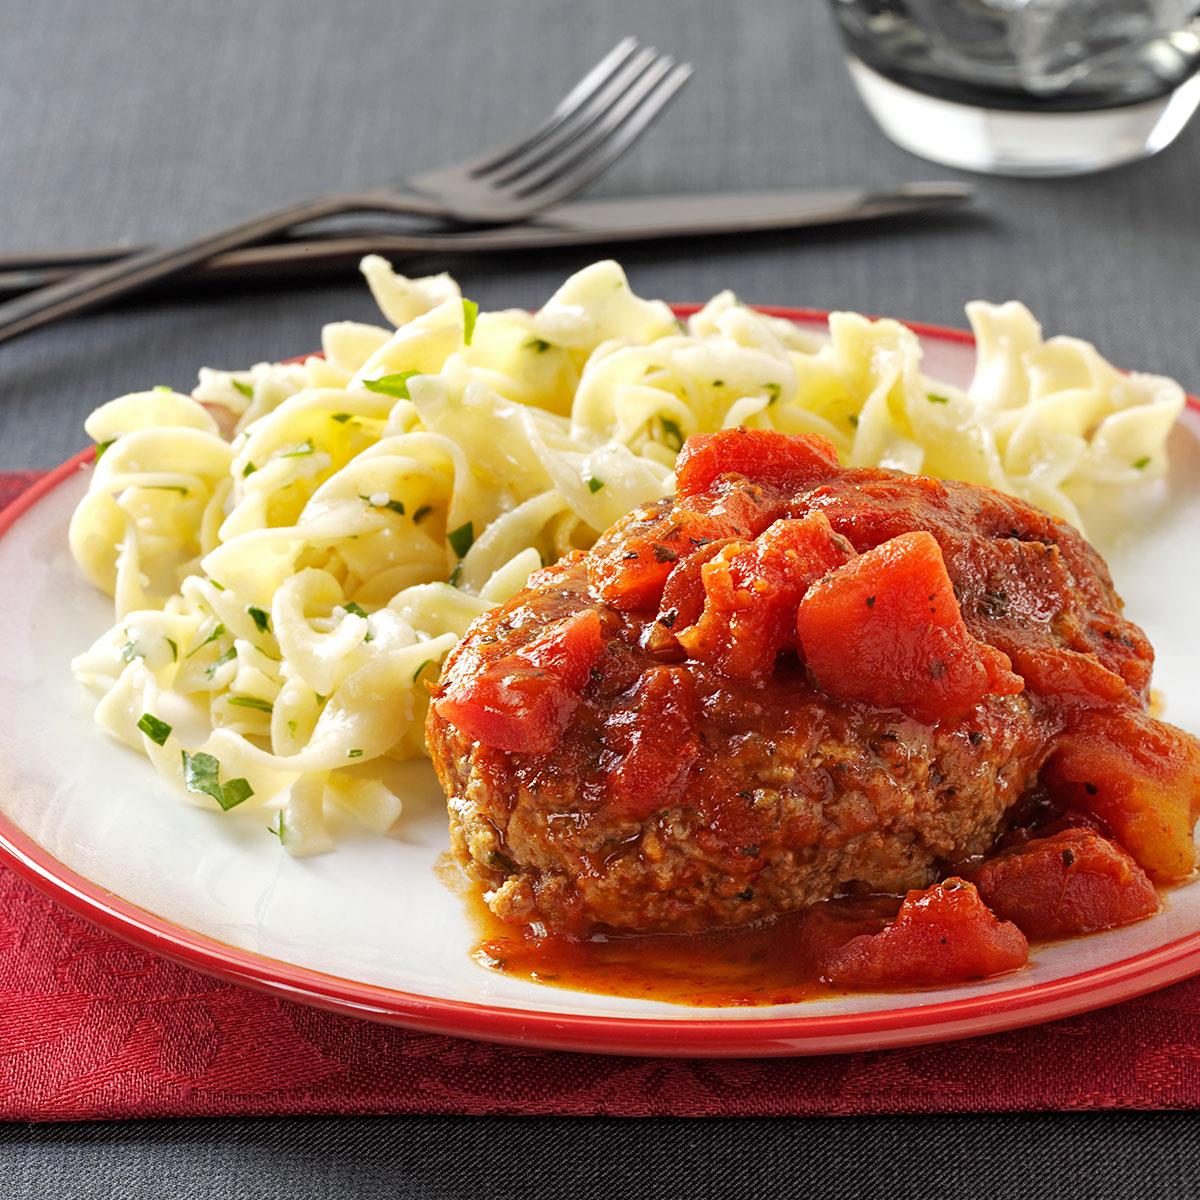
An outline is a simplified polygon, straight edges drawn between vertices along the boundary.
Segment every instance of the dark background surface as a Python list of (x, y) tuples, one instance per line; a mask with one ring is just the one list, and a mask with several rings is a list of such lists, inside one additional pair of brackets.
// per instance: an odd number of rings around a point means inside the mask
[[(308, 194), (399, 177), (507, 139), (533, 119), (620, 36), (631, 32), (697, 64), (697, 77), (668, 117), (600, 187), (603, 195), (893, 181), (954, 176), (890, 146), (860, 108), (845, 74), (828, 15), (817, 0), (658, 0), (425, 1), (205, 0), (0, 0), (0, 252), (181, 237)], [(1181, 1196), (1200, 1193), (1200, 1148), (1191, 1114), (797, 1121), (646, 1122), (449, 1119), (171, 1122), (0, 1129), (0, 1190), (7, 1198), (270, 1196), (673, 1195), (989, 1196)], [(1200, 391), (1198, 319), (1200, 124), (1157, 160), (1087, 179), (1039, 182), (980, 179), (976, 214), (897, 226), (647, 247), (619, 252), (640, 291), (674, 300), (702, 299), (726, 285), (750, 302), (845, 307), (961, 326), (965, 300), (1023, 298), (1051, 331), (1083, 335), (1124, 366), (1170, 373)], [(324, 320), (374, 317), (365, 287), (349, 279), (278, 290), (185, 294), (84, 317), (0, 348), (0, 470), (52, 465), (86, 443), (80, 421), (100, 401), (161, 382), (189, 388), (199, 364), (232, 367), (312, 349)], [(592, 250), (405, 265), (414, 272), (450, 267), (483, 307), (539, 304)]]

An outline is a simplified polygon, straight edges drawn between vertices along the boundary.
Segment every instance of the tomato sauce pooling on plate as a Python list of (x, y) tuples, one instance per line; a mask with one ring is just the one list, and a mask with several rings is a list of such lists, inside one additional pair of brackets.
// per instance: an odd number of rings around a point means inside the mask
[[(1191, 736), (1146, 714), (1153, 653), (1141, 629), (1124, 618), (1104, 562), (1073, 528), (1019, 500), (978, 486), (871, 469), (842, 469), (824, 439), (742, 429), (688, 439), (677, 465), (677, 495), (628, 514), (585, 552), (533, 574), (525, 591), (477, 620), (447, 661), (431, 707), (427, 738), (450, 808), (453, 851), (498, 917), (546, 945), (685, 933), (720, 938), (832, 900), (892, 895), (890, 919), (805, 952), (809, 973), (839, 988), (906, 987), (987, 976), (1022, 964), (1027, 940), (1091, 932), (1145, 917), (1158, 908), (1154, 885), (1178, 882), (1193, 870), (1192, 830), (1200, 808), (1200, 747)], [(1035, 796), (1041, 822), (1021, 823)]]

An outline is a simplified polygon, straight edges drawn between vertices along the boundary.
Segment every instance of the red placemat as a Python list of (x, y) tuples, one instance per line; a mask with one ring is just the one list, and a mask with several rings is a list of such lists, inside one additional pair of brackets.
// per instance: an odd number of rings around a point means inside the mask
[[(1200, 1107), (1200, 978), (1107, 1010), (1034, 1028), (942, 1046), (808, 1059), (722, 1060), (633, 1059), (506, 1048), (392, 1029), (319, 1011), (213, 980), (134, 948), (69, 913), (0, 866), (0, 1120), (62, 1120), (178, 1116), (364, 1114), (699, 1116), (835, 1115)], [(37, 473), (0, 474), (0, 507), (13, 499)]]

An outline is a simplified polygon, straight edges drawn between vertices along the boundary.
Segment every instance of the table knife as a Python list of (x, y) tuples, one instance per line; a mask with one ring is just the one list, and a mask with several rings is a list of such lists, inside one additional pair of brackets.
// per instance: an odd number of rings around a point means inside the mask
[[(916, 214), (963, 204), (973, 198), (970, 186), (954, 182), (915, 182), (884, 189), (860, 188), (676, 195), (578, 201), (564, 204), (533, 220), (516, 225), (473, 230), (428, 229), (397, 231), (385, 228), (322, 231), (221, 255), (196, 269), (188, 278), (218, 281), (257, 280), (344, 269), (368, 252), (399, 255), (441, 255), (496, 252), (793, 229)], [(142, 248), (122, 245), (76, 251), (0, 255), (0, 295), (14, 295), (52, 282), (76, 270), (114, 260)]]

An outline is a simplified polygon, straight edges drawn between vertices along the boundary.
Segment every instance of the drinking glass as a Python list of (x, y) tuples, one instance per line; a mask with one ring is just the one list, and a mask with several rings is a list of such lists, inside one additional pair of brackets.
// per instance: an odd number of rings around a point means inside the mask
[(1018, 175), (1064, 175), (1098, 170), (1153, 154), (1174, 141), (1200, 103), (1200, 11), (1197, 0), (830, 0), (847, 50), (851, 75), (866, 106), (887, 135), (904, 148), (934, 161), (974, 171)]

